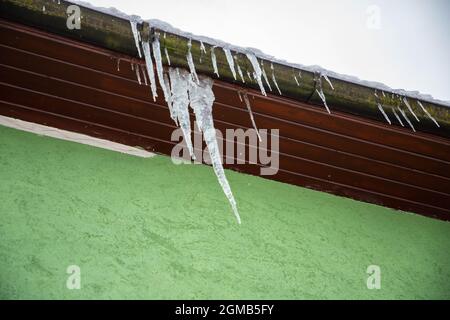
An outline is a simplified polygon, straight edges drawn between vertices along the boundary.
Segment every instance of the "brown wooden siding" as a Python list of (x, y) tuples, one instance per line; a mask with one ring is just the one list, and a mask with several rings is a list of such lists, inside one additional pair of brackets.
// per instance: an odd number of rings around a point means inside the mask
[[(450, 141), (444, 138), (381, 124), (377, 122), (337, 112), (330, 116), (323, 108), (273, 96), (265, 97), (258, 92), (249, 90), (252, 106), (258, 128), (280, 129), (280, 170), (278, 174), (269, 178), (391, 207), (440, 218), (450, 220)], [(125, 56), (5, 21), (0, 19), (0, 114), (92, 135), (166, 154), (170, 154), (175, 142), (170, 141), (171, 134), (176, 127), (171, 119), (161, 91), (155, 104), (152, 100), (149, 87), (138, 84), (130, 63), (144, 63)], [(214, 88), (216, 102), (213, 108), (216, 128), (223, 132), (228, 128), (251, 128), (248, 111), (236, 92), (243, 88), (216, 80)], [(259, 174), (260, 166), (247, 164), (227, 166), (232, 169), (252, 174)], [(117, 70), (117, 58), (120, 58), (120, 71)]]

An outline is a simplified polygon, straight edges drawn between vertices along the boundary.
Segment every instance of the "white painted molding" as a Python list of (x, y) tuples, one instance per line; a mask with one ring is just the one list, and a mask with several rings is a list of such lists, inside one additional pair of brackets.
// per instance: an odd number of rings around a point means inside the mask
[(146, 151), (142, 149), (121, 144), (102, 139), (97, 138), (86, 135), (68, 131), (34, 123), (8, 117), (0, 116), (0, 125), (20, 130), (54, 138), (83, 144), (131, 155), (139, 157), (148, 158), (154, 157), (156, 154)]

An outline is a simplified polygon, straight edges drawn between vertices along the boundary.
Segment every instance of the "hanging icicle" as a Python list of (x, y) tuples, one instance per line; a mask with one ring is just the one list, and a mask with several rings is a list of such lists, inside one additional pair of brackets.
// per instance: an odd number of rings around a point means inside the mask
[(153, 62), (151, 56), (151, 52), (150, 45), (147, 41), (143, 41), (145, 42), (142, 42), (142, 46), (145, 59), (147, 72), (149, 76), (150, 85), (153, 99), (155, 102), (157, 96), (156, 83), (154, 71)]
[(219, 79), (220, 77), (218, 69), (217, 62), (217, 61), (215, 53), (214, 49), (215, 51), (216, 46), (212, 46), (210, 52), (211, 50), (211, 59), (214, 72), (217, 76)]
[(139, 65), (136, 65), (135, 69), (136, 75), (139, 85), (141, 85), (142, 84), (140, 74), (140, 70)]
[(237, 65), (236, 63), (237, 67), (238, 73), (240, 77), (242, 82), (245, 83), (245, 81), (243, 73), (238, 63)]
[(391, 121), (386, 113), (383, 108), (381, 104), (379, 102), (378, 104), (378, 108), (383, 115), (386, 121), (391, 125)]
[(223, 48), (223, 50), (224, 52), (228, 63), (231, 71), (235, 81), (237, 78), (234, 64), (234, 60), (232, 55), (230, 49), (226, 48)]
[(132, 16), (130, 22), (131, 27), (136, 47), (138, 52), (139, 58), (143, 58), (142, 57), (140, 46), (139, 44), (141, 40), (141, 37), (139, 32), (137, 28), (137, 21), (136, 17)]
[(170, 67), (171, 64), (170, 58), (167, 47), (164, 48), (164, 49), (167, 62)]
[(418, 99), (417, 102), (417, 103), (429, 118), (435, 123), (437, 127), (440, 127), (439, 123), (435, 120), (435, 118), (431, 116), (431, 115), (422, 104)]
[(398, 114), (395, 110), (396, 109), (392, 109), (393, 113), (398, 121), (403, 128), (404, 126), (404, 125), (401, 119)]
[(202, 77), (198, 84), (191, 82), (189, 89), (190, 104), (195, 114), (197, 124), (202, 132), (210, 155), (211, 161), (214, 171), (223, 190), (229, 201), (238, 223), (241, 224), (241, 221), (236, 202), (233, 195), (224, 171), (219, 147), (217, 142), (216, 133), (214, 126), (212, 112), (212, 108), (215, 98), (212, 89), (213, 82), (211, 78)]
[(199, 60), (200, 62), (201, 64), (203, 59), (204, 54), (207, 54), (206, 49), (203, 42), (201, 40), (200, 43), (200, 51), (201, 55)]
[(268, 78), (264, 67), (264, 63), (265, 62), (261, 61), (261, 65), (262, 75), (270, 91), (272, 92), (272, 90), (269, 79)]
[(145, 68), (145, 66), (139, 64), (139, 66), (143, 76), (145, 86), (149, 85), (148, 84), (146, 73)]
[(275, 75), (273, 63), (271, 63), (272, 76), (272, 80), (274, 83), (280, 95), (282, 95), (282, 93), (278, 85)]
[(331, 114), (331, 112), (327, 104), (325, 95), (323, 91), (322, 81), (321, 80), (322, 76), (321, 73), (316, 73), (315, 77), (316, 79), (316, 83), (317, 89), (316, 87), (316, 92), (319, 96), (324, 104), (325, 107), (328, 113)]
[(199, 84), (199, 80), (198, 76), (196, 72), (195, 66), (192, 55), (191, 50), (192, 45), (192, 41), (193, 40), (189, 39), (188, 46), (187, 60), (191, 74), (193, 80), (197, 82), (197, 84)]
[(163, 69), (161, 51), (160, 49), (159, 34), (155, 34), (153, 38), (152, 46), (153, 52), (153, 56), (155, 60), (156, 68), (159, 81), (159, 83), (163, 92), (166, 103), (168, 103), (169, 105), (170, 97), (170, 93), (166, 87), (163, 74), (164, 73)]
[(403, 100), (403, 102), (407, 107), (410, 112), (415, 118), (417, 122), (420, 122), (419, 118), (416, 115), (410, 105), (407, 99), (405, 98), (407, 97), (403, 97), (402, 102)]
[(262, 82), (262, 71), (256, 57), (253, 53), (247, 53), (246, 55), (248, 59), (251, 63), (253, 67), (254, 71), (254, 75), (259, 86), (262, 94), (265, 96), (267, 96), (265, 89)]
[(251, 107), (251, 105), (248, 96), (246, 92), (245, 91), (243, 95), (245, 103), (248, 110), (253, 127), (257, 134), (258, 138), (261, 143), (262, 140), (259, 131), (256, 125)]
[(411, 128), (415, 133), (416, 131), (414, 127), (404, 111), (399, 107), (397, 107), (400, 112)]
[(191, 126), (189, 112), (189, 97), (188, 93), (190, 80), (190, 74), (186, 71), (182, 69), (174, 68), (170, 68), (169, 71), (172, 95), (171, 94), (172, 109), (173, 111), (172, 118), (176, 123), (178, 122), (183, 134), (183, 136), (190, 154), (191, 158), (195, 160), (195, 156), (192, 143), (191, 136)]

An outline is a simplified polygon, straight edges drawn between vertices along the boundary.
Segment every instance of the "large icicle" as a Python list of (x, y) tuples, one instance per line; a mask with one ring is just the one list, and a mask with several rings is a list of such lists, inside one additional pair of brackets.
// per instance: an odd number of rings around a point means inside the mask
[(145, 59), (146, 62), (147, 72), (149, 76), (150, 85), (152, 93), (153, 99), (155, 102), (157, 96), (156, 83), (153, 64), (151, 56), (151, 52), (149, 43), (147, 41), (143, 41), (145, 42), (142, 42), (142, 46)]
[(262, 140), (259, 131), (256, 125), (251, 107), (250, 101), (249, 100), (248, 95), (245, 91), (243, 95), (246, 106), (249, 112), (250, 117), (253, 127), (255, 130), (257, 134), (258, 138), (261, 143)]
[(264, 96), (267, 96), (262, 80), (262, 71), (258, 61), (256, 57), (253, 53), (247, 53), (246, 55), (248, 59), (251, 63), (255, 72), (256, 80), (260, 88), (261, 92)]
[(272, 80), (274, 83), (280, 95), (282, 95), (282, 93), (278, 85), (275, 75), (274, 71), (274, 67), (272, 63), (271, 65), (272, 75)]
[(435, 120), (435, 118), (431, 116), (431, 115), (422, 104), (421, 102), (417, 100), (417, 103), (422, 109), (431, 120), (435, 123), (437, 127), (440, 127), (439, 123)]
[(174, 118), (178, 120), (179, 126), (181, 127), (184, 138), (190, 154), (192, 159), (196, 160), (195, 159), (191, 137), (191, 126), (189, 114), (189, 97), (188, 93), (190, 80), (190, 74), (186, 71), (182, 69), (174, 68), (170, 68), (169, 73), (171, 85), (171, 89), (172, 93), (171, 98), (173, 114)]
[(420, 122), (419, 118), (416, 115), (410, 105), (407, 99), (405, 98), (407, 97), (403, 97), (403, 101), (404, 103), (407, 107), (410, 112), (415, 118), (417, 122)]
[(134, 37), (135, 43), (138, 53), (139, 57), (142, 58), (141, 50), (140, 47), (139, 43), (141, 40), (140, 34), (139, 33), (137, 29), (137, 21), (133, 16), (131, 20), (130, 19), (131, 30), (132, 28), (132, 33)]
[(170, 93), (166, 87), (164, 80), (163, 71), (162, 59), (161, 52), (160, 48), (159, 35), (155, 35), (154, 39), (152, 43), (153, 55), (155, 60), (156, 68), (160, 85), (162, 89), (166, 103), (170, 104), (169, 103), (170, 99)]
[(214, 126), (212, 114), (212, 108), (215, 98), (212, 89), (213, 82), (211, 78), (202, 77), (201, 81), (197, 84), (192, 82), (189, 88), (189, 94), (191, 106), (194, 111), (199, 128), (203, 133), (205, 141), (207, 145), (211, 160), (212, 165), (219, 182), (231, 205), (232, 209), (239, 224), (241, 224), (241, 221), (236, 202), (233, 195), (224, 171), (220, 152), (216, 136), (216, 132)]
[(214, 45), (211, 49), (211, 59), (213, 67), (214, 72), (217, 76), (219, 79), (220, 77), (218, 69), (216, 56), (214, 51), (216, 47)]
[(381, 104), (379, 102), (378, 104), (378, 108), (379, 110), (383, 115), (386, 120), (390, 125), (392, 124), (391, 121), (386, 113), (383, 108)]
[(234, 60), (232, 55), (230, 49), (226, 48), (223, 48), (223, 50), (225, 54), (227, 60), (231, 71), (233, 75), (235, 81), (237, 78), (234, 64)]
[(416, 132), (415, 128), (414, 127), (404, 111), (400, 108), (398, 106), (398, 109), (409, 125), (414, 132)]
[(196, 72), (195, 66), (192, 55), (191, 50), (192, 44), (192, 40), (190, 39), (188, 43), (188, 47), (187, 60), (191, 74), (193, 78), (197, 83), (198, 85), (199, 81), (199, 80), (198, 76)]

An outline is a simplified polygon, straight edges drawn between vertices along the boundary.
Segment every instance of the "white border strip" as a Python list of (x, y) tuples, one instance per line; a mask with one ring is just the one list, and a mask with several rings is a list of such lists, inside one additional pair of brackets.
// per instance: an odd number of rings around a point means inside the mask
[(141, 149), (102, 139), (92, 137), (87, 135), (76, 133), (47, 126), (8, 117), (0, 116), (0, 125), (28, 132), (34, 133), (38, 135), (51, 137), (54, 138), (78, 143), (122, 153), (144, 158), (150, 158), (155, 156), (156, 154)]

